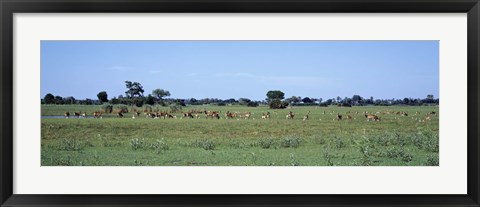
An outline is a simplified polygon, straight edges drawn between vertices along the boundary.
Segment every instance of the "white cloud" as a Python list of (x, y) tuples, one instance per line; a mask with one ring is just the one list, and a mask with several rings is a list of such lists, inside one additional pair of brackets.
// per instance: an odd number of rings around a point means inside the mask
[(122, 66), (113, 66), (108, 69), (110, 70), (121, 71), (125, 71), (129, 69), (128, 67)]
[(150, 70), (149, 73), (154, 74), (158, 74), (164, 72), (161, 70)]

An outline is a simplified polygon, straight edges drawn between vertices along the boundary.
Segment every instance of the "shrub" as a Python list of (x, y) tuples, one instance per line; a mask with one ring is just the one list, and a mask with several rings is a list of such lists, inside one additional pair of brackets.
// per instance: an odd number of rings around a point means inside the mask
[(59, 146), (59, 150), (70, 151), (78, 151), (83, 150), (83, 149), (85, 146), (85, 144), (80, 141), (76, 139), (63, 139), (60, 145)]
[(275, 144), (274, 140), (271, 138), (264, 138), (258, 141), (258, 145), (263, 149), (269, 149), (271, 147)]
[(152, 107), (148, 105), (147, 104), (144, 108), (144, 111), (148, 112), (152, 112)]
[(439, 159), (438, 155), (430, 155), (429, 157), (428, 155), (426, 162), (425, 161), (424, 165), (429, 166), (439, 166)]
[(395, 158), (402, 157), (406, 154), (405, 153), (403, 149), (404, 148), (397, 149), (399, 148), (394, 147), (392, 148), (387, 149), (386, 154), (386, 156), (390, 158)]
[(344, 148), (346, 146), (345, 142), (341, 139), (337, 138), (335, 141), (335, 148), (338, 149)]
[(300, 143), (300, 138), (296, 137), (286, 137), (281, 140), (281, 146), (285, 148), (295, 148), (299, 147)]
[(438, 134), (429, 133), (425, 133), (419, 132), (421, 133), (418, 133), (412, 137), (412, 140), (414, 144), (418, 149), (423, 149), (432, 152), (439, 152), (439, 143)]
[(202, 148), (206, 150), (214, 150), (215, 148), (215, 144), (212, 140), (208, 140), (208, 139), (206, 140), (197, 140), (192, 143), (192, 146)]
[(360, 151), (362, 155), (362, 160), (361, 158), (362, 163), (360, 163), (364, 166), (369, 166), (373, 165), (373, 155), (372, 150), (369, 146), (365, 145), (361, 145), (360, 147)]
[(103, 104), (105, 105), (101, 105), (103, 106), (101, 107), (104, 112), (107, 113), (111, 113), (113, 110), (113, 105), (109, 104)]
[(141, 140), (137, 138), (132, 139), (130, 140), (130, 144), (133, 150), (135, 150), (140, 149), (145, 147), (144, 139), (141, 139)]
[(169, 150), (169, 146), (168, 145), (164, 140), (162, 137), (161, 139), (157, 139), (151, 146), (155, 151), (158, 155), (159, 154), (168, 150)]
[(123, 105), (117, 105), (115, 106), (116, 110), (114, 111), (118, 112), (123, 113), (128, 113), (128, 108), (127, 106), (122, 104)]
[(170, 112), (172, 113), (176, 113), (181, 111), (182, 110), (182, 106), (176, 103), (172, 104), (170, 106)]
[(402, 161), (407, 162), (411, 162), (413, 159), (413, 155), (410, 153), (405, 153), (402, 157)]
[(269, 107), (272, 109), (283, 109), (287, 107), (288, 105), (288, 103), (287, 102), (283, 102), (279, 99), (274, 99), (269, 102)]
[(259, 103), (257, 102), (248, 102), (247, 106), (250, 107), (255, 107), (259, 106)]

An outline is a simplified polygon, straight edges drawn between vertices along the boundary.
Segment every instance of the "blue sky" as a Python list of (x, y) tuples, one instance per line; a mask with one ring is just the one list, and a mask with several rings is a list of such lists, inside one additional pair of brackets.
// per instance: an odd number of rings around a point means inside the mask
[(249, 98), (253, 100), (264, 100), (268, 90), (282, 90), (286, 97), (296, 96), (325, 99), (340, 97), (351, 97), (356, 94), (366, 98), (372, 96), (376, 98), (425, 98), (427, 94), (439, 95), (439, 41), (41, 41), (41, 97), (49, 93), (65, 97), (72, 96), (78, 99), (90, 98), (95, 100), (98, 92), (106, 90), (109, 98), (125, 94), (125, 80), (142, 83), (146, 95), (158, 87), (171, 92), (171, 98), (218, 98), (222, 99), (233, 98)]

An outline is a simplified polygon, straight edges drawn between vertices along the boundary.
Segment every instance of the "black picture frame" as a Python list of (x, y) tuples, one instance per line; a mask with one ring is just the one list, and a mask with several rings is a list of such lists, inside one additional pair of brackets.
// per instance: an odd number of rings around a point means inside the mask
[[(0, 112), (2, 122), (0, 128), (0, 202), (1, 206), (253, 206), (397, 206), (480, 206), (479, 195), (479, 152), (480, 146), (478, 141), (480, 128), (478, 124), (479, 110), (479, 63), (480, 57), (479, 50), (480, 46), (479, 35), (480, 5), (478, 0), (334, 0), (188, 0), (86, 0), (82, 1), (74, 0), (0, 0), (1, 22), (1, 48), (0, 53), (1, 75)], [(216, 13), (315, 13), (319, 12), (338, 13), (467, 13), (468, 37), (468, 170), (468, 178), (467, 194), (463, 195), (27, 195), (13, 194), (13, 111), (13, 13), (115, 13), (117, 12), (156, 13), (154, 12), (181, 13), (193, 12), (205, 13), (209, 12)]]

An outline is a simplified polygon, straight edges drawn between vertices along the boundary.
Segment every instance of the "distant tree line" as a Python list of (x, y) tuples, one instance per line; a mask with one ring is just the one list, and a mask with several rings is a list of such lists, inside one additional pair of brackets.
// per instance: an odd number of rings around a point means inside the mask
[(251, 107), (256, 107), (260, 105), (267, 105), (273, 109), (281, 109), (290, 106), (319, 106), (326, 107), (331, 105), (335, 105), (340, 107), (363, 106), (371, 105), (380, 106), (405, 105), (413, 106), (432, 105), (439, 105), (439, 98), (435, 99), (431, 94), (422, 99), (421, 98), (385, 99), (364, 98), (358, 94), (351, 97), (339, 97), (326, 99), (320, 98), (293, 96), (285, 99), (285, 93), (279, 90), (272, 90), (267, 92), (265, 100), (258, 101), (247, 98), (241, 98), (237, 99), (231, 98), (227, 99), (209, 98), (197, 99), (193, 98), (185, 99), (166, 98), (171, 95), (169, 91), (160, 88), (152, 90), (152, 93), (145, 96), (143, 86), (137, 82), (125, 81), (126, 90), (125, 95), (120, 95), (109, 99), (106, 91), (100, 91), (97, 95), (98, 100), (88, 99), (76, 99), (72, 96), (65, 97), (55, 96), (50, 93), (46, 94), (41, 101), (42, 104), (51, 104), (64, 105), (71, 104), (90, 105), (115, 104), (134, 105), (140, 107), (144, 105), (153, 105), (158, 104), (164, 106), (169, 106), (176, 105), (180, 106), (193, 105), (216, 105), (220, 106), (231, 105), (241, 105)]

